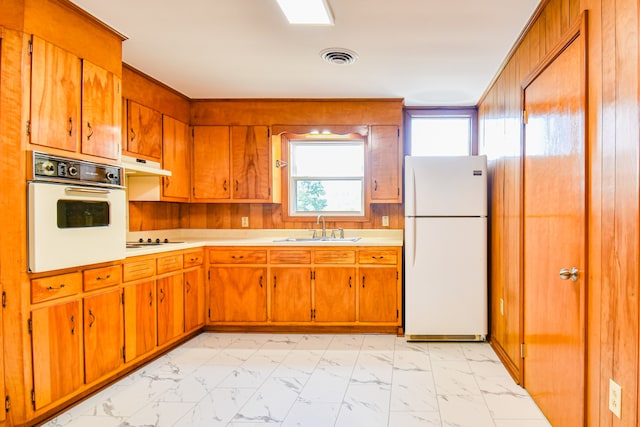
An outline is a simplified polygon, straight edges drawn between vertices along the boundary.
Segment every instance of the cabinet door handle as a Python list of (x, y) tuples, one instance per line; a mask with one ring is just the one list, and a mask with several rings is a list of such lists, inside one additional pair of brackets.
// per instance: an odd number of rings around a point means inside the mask
[(377, 181), (378, 180), (374, 180), (374, 191), (377, 191), (378, 186)]
[(362, 288), (365, 288), (365, 276), (363, 276), (362, 279)]
[(381, 260), (385, 257), (383, 256), (372, 256), (373, 259), (377, 260)]
[(227, 180), (225, 179), (223, 183), (223, 189), (226, 193), (227, 189)]
[(163, 289), (164, 288), (160, 288), (159, 290), (160, 294), (160, 303), (162, 303), (165, 297), (165, 293)]
[(263, 276), (260, 276), (259, 281), (259, 285), (262, 289), (263, 285)]
[(243, 259), (244, 257), (243, 255), (239, 256), (232, 255), (231, 258), (234, 259)]
[(87, 126), (89, 130), (89, 134), (87, 136), (87, 141), (89, 141), (93, 135), (94, 132), (92, 127), (90, 123), (91, 122), (87, 122)]
[(153, 304), (153, 294), (151, 290), (149, 293), (149, 306), (151, 307)]
[(350, 276), (349, 279), (348, 284), (351, 289), (352, 286), (352, 276)]
[(66, 286), (64, 285), (66, 284), (62, 283), (60, 285), (56, 287), (52, 286), (51, 285), (47, 287), (47, 290), (51, 291), (56, 290), (62, 289)]
[(277, 280), (277, 276), (274, 276), (273, 280), (274, 288), (274, 289), (276, 288)]
[(73, 121), (72, 117), (69, 117), (68, 122), (68, 135), (71, 136), (72, 136), (73, 130)]
[(94, 314), (93, 314), (92, 310), (89, 310), (88, 313), (90, 319), (89, 323), (89, 327), (91, 328), (95, 322), (96, 319)]
[(74, 335), (75, 333), (75, 316), (73, 315), (72, 314), (70, 319), (71, 323), (71, 334)]
[(136, 137), (136, 132), (135, 134), (134, 128), (130, 128), (130, 134), (131, 132), (130, 141), (134, 141)]
[(98, 281), (104, 280), (108, 280), (110, 278), (110, 274), (109, 274), (104, 277), (100, 277), (99, 275), (96, 279)]
[(238, 180), (236, 180), (235, 183), (235, 191), (238, 192), (239, 184)]
[(189, 293), (190, 293), (191, 289), (191, 286), (189, 281), (187, 281), (186, 284), (186, 292)]

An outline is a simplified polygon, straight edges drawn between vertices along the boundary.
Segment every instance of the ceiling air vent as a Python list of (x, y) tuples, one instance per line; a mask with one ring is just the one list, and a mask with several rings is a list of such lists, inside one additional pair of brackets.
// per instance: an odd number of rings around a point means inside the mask
[(339, 65), (348, 65), (354, 63), (358, 58), (357, 54), (353, 51), (347, 49), (341, 48), (329, 48), (321, 51), (320, 54), (323, 60), (330, 64)]

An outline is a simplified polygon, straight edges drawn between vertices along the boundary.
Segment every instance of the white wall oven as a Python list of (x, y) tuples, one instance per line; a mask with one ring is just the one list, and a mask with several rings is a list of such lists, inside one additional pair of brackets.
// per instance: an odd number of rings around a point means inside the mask
[(125, 258), (126, 234), (126, 197), (123, 185), (123, 172), (121, 167), (59, 157), (35, 151), (32, 154), (32, 175), (28, 185), (28, 226), (29, 272), (39, 272), (116, 260)]

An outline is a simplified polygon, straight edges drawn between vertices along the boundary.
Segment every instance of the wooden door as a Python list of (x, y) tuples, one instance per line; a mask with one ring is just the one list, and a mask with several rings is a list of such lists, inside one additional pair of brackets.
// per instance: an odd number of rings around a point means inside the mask
[(194, 126), (193, 131), (193, 201), (200, 201), (224, 199), (229, 199), (231, 194), (229, 130), (229, 126)]
[(248, 322), (267, 321), (266, 292), (267, 281), (266, 268), (262, 267), (212, 267), (210, 271), (209, 314), (210, 321)]
[(114, 74), (84, 59), (83, 63), (82, 122), (81, 149), (82, 153), (110, 159), (120, 159), (121, 124), (121, 110), (122, 106), (121, 97), (121, 79)]
[(177, 273), (163, 278), (157, 279), (157, 344), (161, 345), (181, 335), (184, 331), (184, 306), (183, 277), (182, 273)]
[(127, 100), (127, 113), (126, 140), (127, 142), (126, 151), (134, 156), (138, 156), (159, 162), (162, 156), (163, 122), (163, 118), (161, 113), (152, 109), (130, 100)]
[(31, 96), (30, 143), (74, 152), (78, 150), (81, 122), (81, 61), (78, 57), (34, 36), (32, 42)]
[(271, 317), (273, 321), (280, 322), (310, 322), (312, 317), (311, 306), (311, 269), (308, 267), (273, 267), (271, 270)]
[(270, 194), (270, 155), (268, 127), (264, 126), (231, 126), (232, 179), (232, 197), (236, 200), (269, 200)]
[(156, 347), (156, 285), (154, 280), (148, 281), (125, 287), (124, 291), (125, 299), (125, 353), (127, 362), (151, 351)]
[[(580, 426), (584, 424), (585, 368), (585, 352), (586, 248), (585, 187), (587, 182), (585, 172), (585, 122), (584, 49), (583, 36), (579, 36), (552, 60), (547, 67), (525, 86), (525, 109), (528, 119), (525, 127), (524, 160), (524, 339), (525, 348), (524, 369), (524, 386), (554, 426)], [(577, 281), (560, 279), (559, 271), (576, 267)]]
[(34, 386), (34, 406), (36, 410), (41, 408), (65, 396), (78, 389), (84, 383), (83, 364), (81, 304), (78, 300), (33, 310), (32, 315), (33, 376)]
[(376, 202), (397, 203), (402, 203), (401, 187), (402, 179), (401, 175), (402, 155), (402, 147), (400, 143), (399, 132), (398, 126), (392, 125), (376, 125), (371, 127), (371, 133), (369, 138), (370, 196), (371, 200)]
[(184, 280), (185, 332), (191, 331), (204, 324), (204, 291), (203, 268), (198, 268), (184, 272)]
[(164, 168), (170, 170), (173, 174), (169, 177), (163, 177), (163, 187), (162, 192), (163, 200), (180, 201), (188, 201), (190, 196), (190, 146), (189, 125), (167, 116), (163, 116), (163, 124), (162, 163)]
[(90, 297), (84, 299), (84, 338), (85, 382), (89, 383), (115, 370), (123, 364), (124, 332), (124, 322), (122, 298), (122, 290), (119, 289)]
[(314, 271), (314, 320), (318, 322), (353, 322), (356, 318), (355, 305), (356, 285), (357, 279), (356, 272), (354, 267), (316, 267)]
[(382, 268), (366, 267), (367, 268), (360, 267), (360, 285), (358, 302), (359, 304), (359, 321), (364, 322), (397, 322), (398, 318), (397, 291), (397, 272), (396, 268), (386, 267)]

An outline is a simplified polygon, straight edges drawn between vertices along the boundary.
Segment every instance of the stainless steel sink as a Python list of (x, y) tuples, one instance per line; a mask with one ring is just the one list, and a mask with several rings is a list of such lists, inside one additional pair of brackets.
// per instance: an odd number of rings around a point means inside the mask
[(310, 237), (304, 238), (298, 238), (288, 237), (290, 238), (285, 238), (273, 240), (275, 242), (334, 242), (338, 243), (341, 242), (355, 242), (361, 239), (360, 237), (345, 238), (327, 237), (318, 237), (314, 238)]

